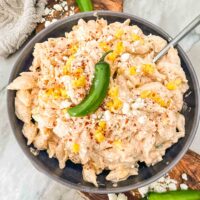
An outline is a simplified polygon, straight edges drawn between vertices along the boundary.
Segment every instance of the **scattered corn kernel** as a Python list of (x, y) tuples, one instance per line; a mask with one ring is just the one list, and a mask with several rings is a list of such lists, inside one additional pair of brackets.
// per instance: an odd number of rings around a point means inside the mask
[(99, 45), (99, 47), (103, 49), (105, 51), (109, 51), (110, 49), (109, 45), (105, 42), (100, 42)]
[(141, 92), (140, 95), (141, 98), (147, 98), (151, 95), (151, 91), (149, 90), (145, 90)]
[(117, 53), (115, 52), (111, 52), (113, 53), (108, 54), (107, 58), (108, 60), (113, 62), (117, 57)]
[(133, 66), (131, 67), (130, 67), (129, 71), (130, 75), (136, 75), (136, 68), (137, 67)]
[(66, 89), (62, 89), (61, 87), (60, 92), (62, 97), (67, 97), (68, 96), (67, 93)]
[(118, 96), (119, 92), (119, 88), (116, 86), (111, 88), (110, 88), (108, 92), (108, 94), (110, 97), (114, 97)]
[(113, 101), (113, 106), (115, 110), (117, 110), (121, 108), (122, 106), (122, 102), (119, 98), (115, 98)]
[(177, 88), (177, 86), (174, 81), (171, 81), (166, 84), (167, 89), (172, 90), (178, 89)]
[(86, 83), (86, 79), (85, 76), (82, 76), (76, 80), (73, 80), (72, 83), (73, 87), (76, 88), (80, 87), (84, 87)]
[(155, 70), (154, 66), (151, 64), (143, 64), (142, 67), (142, 71), (146, 74), (153, 74)]
[(120, 39), (124, 33), (125, 32), (121, 29), (120, 29), (116, 31), (115, 36), (117, 39)]
[(76, 68), (73, 72), (75, 74), (82, 74), (83, 73), (83, 69), (80, 67)]
[(96, 129), (94, 136), (97, 142), (101, 143), (102, 142), (105, 140), (105, 137), (103, 133), (101, 132), (103, 131), (97, 130)]
[(76, 53), (78, 49), (78, 45), (74, 45), (69, 49), (70, 53), (71, 54), (75, 54)]
[(100, 125), (98, 126), (102, 128), (100, 129), (105, 129), (106, 127), (106, 122), (104, 121), (100, 121), (98, 125)]
[(78, 153), (80, 149), (80, 148), (79, 144), (75, 143), (74, 143), (72, 147), (72, 152), (74, 153)]
[(177, 88), (181, 83), (182, 82), (181, 79), (174, 79), (176, 80), (169, 81), (166, 85), (167, 89), (172, 90), (176, 90)]
[(119, 41), (116, 46), (115, 52), (119, 55), (119, 54), (123, 53), (124, 49), (123, 42), (121, 41)]
[(157, 94), (155, 92), (147, 90), (145, 90), (141, 92), (140, 95), (141, 98), (148, 98), (157, 103), (161, 106), (164, 107), (168, 107), (170, 105), (171, 101), (172, 100), (168, 100), (166, 101)]
[(132, 37), (133, 41), (136, 41), (141, 40), (141, 37), (138, 35), (134, 33), (133, 32)]

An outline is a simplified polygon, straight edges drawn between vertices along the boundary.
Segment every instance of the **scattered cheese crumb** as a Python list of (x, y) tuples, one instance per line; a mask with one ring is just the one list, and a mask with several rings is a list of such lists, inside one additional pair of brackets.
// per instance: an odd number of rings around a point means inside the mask
[(138, 118), (138, 122), (141, 124), (145, 124), (146, 120), (146, 117), (145, 116), (141, 116)]
[(187, 174), (185, 173), (182, 174), (182, 179), (187, 181), (188, 179)]
[(117, 200), (128, 200), (127, 196), (125, 194), (121, 193), (118, 195), (118, 196)]
[(50, 21), (45, 21), (45, 27), (49, 26), (51, 23)]
[(143, 108), (145, 104), (143, 99), (139, 98), (137, 98), (135, 102), (136, 103), (134, 103), (130, 106), (134, 109), (141, 108)]
[(118, 193), (118, 197), (116, 194), (108, 194), (108, 196), (109, 200), (128, 200), (128, 198), (125, 194), (121, 193), (119, 195)]
[(165, 175), (167, 176), (162, 177), (158, 180), (149, 185), (138, 189), (138, 190), (142, 197), (144, 197), (149, 191), (160, 192), (166, 192), (168, 190), (176, 190), (177, 188), (177, 181), (173, 179), (171, 179), (169, 175)]
[(45, 18), (42, 18), (40, 22), (40, 23), (44, 23), (45, 22)]
[(117, 195), (115, 194), (108, 194), (108, 196), (109, 200), (117, 200)]
[(72, 103), (68, 101), (62, 101), (60, 104), (60, 109), (67, 108), (70, 106), (71, 106)]
[(110, 111), (108, 110), (107, 109), (104, 113), (104, 119), (107, 121), (109, 121), (111, 116), (110, 115)]
[(124, 103), (123, 105), (122, 112), (124, 114), (128, 114), (130, 110), (130, 107), (128, 103)]
[(148, 192), (149, 191), (149, 187), (147, 186), (143, 186), (145, 187), (138, 188), (138, 190), (142, 197), (146, 197), (145, 196)]
[(64, 0), (60, 5), (63, 7), (65, 7), (67, 4), (66, 0), (65, 2)]
[(58, 21), (57, 19), (54, 19), (50, 22), (53, 23), (55, 22)]
[(183, 183), (184, 184), (180, 184), (181, 191), (182, 190), (187, 190), (188, 188), (188, 186), (187, 185)]
[(130, 54), (128, 53), (123, 53), (121, 56), (121, 61), (124, 62), (126, 61), (130, 58)]
[(69, 8), (67, 4), (64, 8), (65, 11), (68, 11)]
[(35, 149), (31, 147), (30, 148), (30, 152), (35, 156), (39, 155), (39, 150)]
[(170, 183), (168, 186), (169, 190), (172, 191), (177, 190), (177, 187), (175, 183)]
[(49, 15), (50, 11), (51, 10), (47, 7), (46, 6), (44, 13), (45, 17), (47, 15)]
[(56, 4), (52, 7), (57, 11), (62, 11), (63, 9), (61, 5), (57, 4)]

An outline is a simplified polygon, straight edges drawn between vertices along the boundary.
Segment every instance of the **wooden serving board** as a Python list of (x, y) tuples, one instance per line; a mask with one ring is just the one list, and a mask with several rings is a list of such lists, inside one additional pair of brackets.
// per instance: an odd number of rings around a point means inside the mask
[[(184, 156), (180, 162), (175, 166), (169, 174), (171, 178), (176, 180), (179, 183), (176, 185), (183, 183), (187, 184), (190, 189), (200, 190), (200, 155), (199, 155), (194, 152), (189, 150)], [(107, 195), (101, 195), (85, 193), (82, 193), (83, 197), (84, 198), (88, 200), (108, 200), (108, 199)], [(134, 191), (135, 195), (136, 196), (133, 196), (131, 190), (130, 192), (126, 192), (125, 194), (128, 198), (128, 200), (137, 200), (141, 199), (141, 197), (138, 192), (137, 190)], [(183, 181), (183, 179), (181, 177), (182, 173), (186, 173), (188, 177), (188, 179), (187, 181)]]
[[(106, 10), (117, 11), (122, 12), (123, 8), (123, 0), (92, 0), (94, 6), (94, 10)], [(50, 9), (53, 9), (53, 7), (55, 4), (59, 4), (59, 2), (66, 1), (68, 5), (70, 11), (70, 8), (74, 7), (74, 9), (75, 13), (76, 13), (80, 12), (75, 0), (48, 0), (48, 3), (46, 7)], [(44, 17), (45, 19), (46, 20), (51, 21), (54, 19), (60, 19), (69, 16), (69, 11), (56, 11), (52, 14), (54, 15), (48, 15)], [(36, 28), (36, 33), (40, 32), (45, 27), (44, 24), (45, 24), (43, 21), (41, 24), (40, 22)]]

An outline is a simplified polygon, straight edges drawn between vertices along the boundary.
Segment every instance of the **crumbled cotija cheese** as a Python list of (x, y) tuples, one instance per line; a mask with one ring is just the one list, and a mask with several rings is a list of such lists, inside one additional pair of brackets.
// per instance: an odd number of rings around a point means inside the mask
[(123, 105), (122, 112), (124, 114), (128, 114), (130, 110), (130, 107), (128, 103), (124, 103)]
[(68, 5), (67, 1), (61, 0), (60, 1), (56, 1), (57, 3), (52, 7), (54, 8), (50, 8), (46, 7), (44, 12), (43, 16), (48, 17), (48, 20), (45, 20), (45, 18), (42, 18), (41, 23), (44, 23), (45, 28), (46, 27), (50, 25), (52, 23), (58, 20), (53, 17), (55, 17), (54, 15), (54, 11), (56, 11), (60, 12), (60, 16), (62, 17), (66, 16), (70, 16), (74, 14), (75, 14), (75, 7), (73, 6), (68, 6)]
[(108, 194), (108, 196), (109, 200), (128, 200), (128, 198), (125, 194), (121, 193), (117, 195), (115, 194)]
[(182, 190), (187, 190), (188, 188), (188, 186), (187, 185), (183, 183), (184, 184), (180, 184), (181, 191)]
[(187, 174), (185, 173), (182, 174), (182, 179), (187, 181), (188, 179)]
[(62, 11), (63, 9), (61, 5), (57, 4), (56, 3), (53, 7), (54, 9), (58, 11)]
[(121, 60), (122, 62), (126, 62), (130, 57), (130, 54), (129, 53), (125, 53), (121, 55)]
[(149, 191), (160, 192), (166, 192), (168, 190), (176, 190), (177, 188), (177, 181), (173, 179), (171, 179), (169, 175), (164, 176), (166, 177), (161, 177), (158, 181), (154, 182), (153, 183), (149, 185), (138, 189), (138, 190), (142, 197), (144, 197)]
[(117, 200), (117, 195), (115, 194), (108, 194), (108, 196), (109, 200)]
[(138, 118), (138, 122), (141, 124), (145, 124), (146, 120), (146, 117), (145, 116), (141, 116)]

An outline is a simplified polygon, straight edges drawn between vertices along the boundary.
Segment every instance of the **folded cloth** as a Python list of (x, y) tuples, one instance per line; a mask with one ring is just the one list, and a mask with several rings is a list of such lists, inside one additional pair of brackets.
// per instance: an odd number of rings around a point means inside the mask
[(40, 22), (45, 8), (46, 2), (47, 4), (46, 0), (0, 0), (0, 56), (5, 57), (15, 52), (20, 47), (35, 28), (38, 22)]

